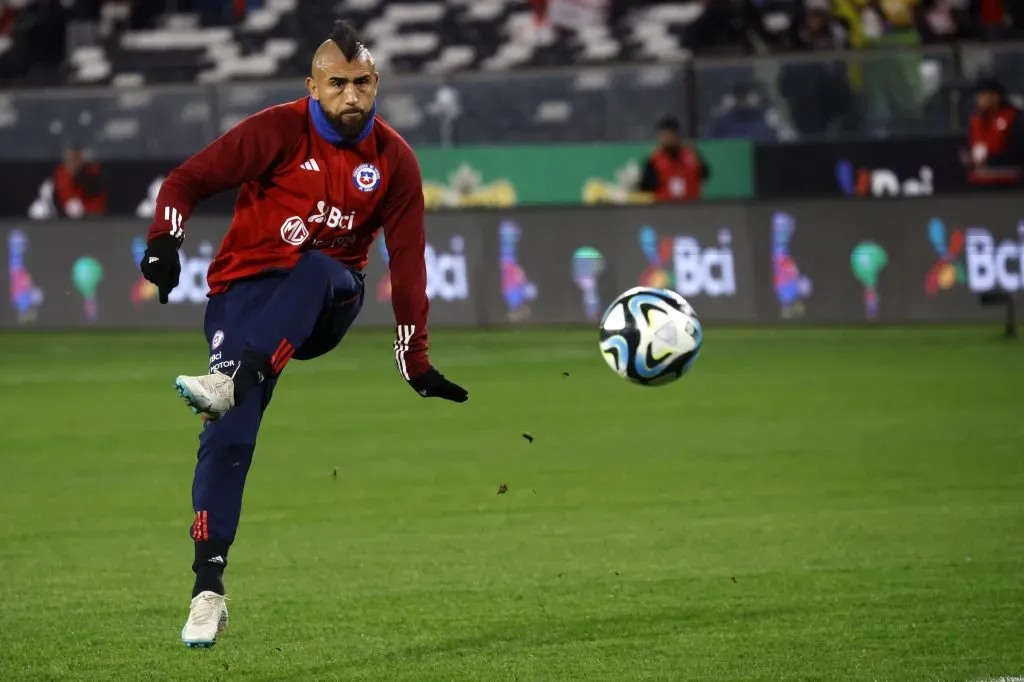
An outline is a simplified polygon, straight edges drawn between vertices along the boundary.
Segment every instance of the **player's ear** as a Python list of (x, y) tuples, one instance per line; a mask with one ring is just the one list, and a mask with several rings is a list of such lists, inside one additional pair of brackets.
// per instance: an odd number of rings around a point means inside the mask
[(314, 100), (319, 100), (318, 93), (315, 81), (311, 77), (307, 77), (305, 84), (310, 95)]
[(379, 87), (380, 77), (379, 71), (373, 74), (374, 90), (374, 96), (376, 96)]

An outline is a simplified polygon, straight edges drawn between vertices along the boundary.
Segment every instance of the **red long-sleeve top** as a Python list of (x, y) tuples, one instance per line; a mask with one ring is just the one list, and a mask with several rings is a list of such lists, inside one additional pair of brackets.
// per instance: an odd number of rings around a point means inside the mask
[(392, 300), (396, 323), (395, 362), (404, 379), (416, 378), (429, 368), (427, 334), (428, 300), (426, 288), (424, 209), (421, 174), (414, 152), (401, 136), (376, 115), (360, 139), (347, 144), (333, 144), (316, 130), (308, 97), (264, 110), (247, 118), (171, 172), (160, 189), (149, 238), (168, 233), (183, 241), (185, 224), (198, 202), (222, 191), (239, 188), (231, 226), (207, 272), (211, 296), (225, 291), (233, 281), (271, 270), (290, 269), (305, 250), (318, 249), (357, 271), (365, 267), (369, 250), (379, 230), (383, 228), (391, 272)]

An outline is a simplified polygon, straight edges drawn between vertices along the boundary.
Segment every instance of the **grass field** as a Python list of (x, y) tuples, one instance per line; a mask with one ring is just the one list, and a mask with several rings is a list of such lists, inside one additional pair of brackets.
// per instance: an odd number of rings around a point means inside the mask
[(672, 387), (649, 389), (628, 385), (603, 366), (593, 332), (435, 332), (433, 358), (440, 369), (472, 391), (464, 406), (420, 400), (394, 372), (387, 333), (356, 332), (330, 357), (289, 366), (265, 421), (228, 574), (231, 626), (213, 650), (185, 650), (179, 639), (191, 589), (190, 487), (198, 424), (170, 387), (176, 373), (205, 371), (206, 351), (200, 335), (10, 335), (0, 337), (0, 680), (894, 680), (975, 680), (1024, 674), (1024, 344), (1003, 342), (995, 329), (711, 330), (694, 372)]

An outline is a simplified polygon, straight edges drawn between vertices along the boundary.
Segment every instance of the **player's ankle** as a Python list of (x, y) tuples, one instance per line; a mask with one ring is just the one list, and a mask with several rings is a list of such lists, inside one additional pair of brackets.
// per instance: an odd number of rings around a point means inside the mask
[(229, 546), (225, 543), (211, 540), (212, 541), (195, 542), (195, 557), (192, 567), (195, 574), (195, 580), (192, 595), (194, 597), (203, 591), (211, 591), (221, 595), (225, 594), (223, 582), (223, 573), (227, 564), (227, 554)]
[(192, 592), (192, 598), (203, 592), (213, 592), (223, 596), (225, 592), (223, 580), (223, 569), (217, 568), (210, 566), (203, 566), (197, 571)]
[(249, 391), (261, 384), (271, 376), (271, 369), (270, 358), (260, 351), (246, 350), (233, 377), (234, 389), (234, 399), (235, 405), (240, 405)]

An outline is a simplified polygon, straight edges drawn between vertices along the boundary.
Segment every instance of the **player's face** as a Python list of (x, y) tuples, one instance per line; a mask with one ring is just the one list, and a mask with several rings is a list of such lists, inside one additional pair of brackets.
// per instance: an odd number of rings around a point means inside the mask
[(314, 64), (313, 74), (307, 81), (311, 95), (318, 100), (326, 116), (337, 131), (347, 138), (357, 137), (367, 124), (375, 99), (379, 77), (371, 60), (359, 57), (349, 63), (340, 52), (320, 59)]

